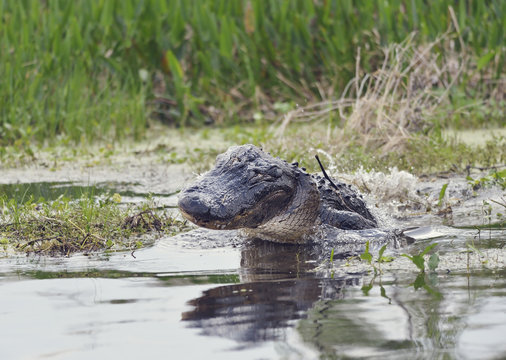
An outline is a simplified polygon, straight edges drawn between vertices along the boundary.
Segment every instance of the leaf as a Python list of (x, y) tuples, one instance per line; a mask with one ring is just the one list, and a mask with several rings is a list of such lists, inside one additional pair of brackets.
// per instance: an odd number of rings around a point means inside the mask
[(401, 254), (401, 256), (405, 257), (411, 260), (412, 261), (413, 261), (413, 257), (407, 254)]
[(232, 60), (233, 52), (233, 40), (232, 35), (235, 31), (233, 24), (233, 22), (228, 21), (228, 17), (224, 16), (221, 20), (221, 29), (219, 39), (219, 48), (221, 56), (227, 59)]
[(373, 288), (374, 279), (374, 277), (368, 285), (364, 284), (361, 289), (364, 295), (367, 296), (369, 295), (369, 291)]
[(413, 285), (416, 291), (417, 290), (425, 286), (426, 285), (425, 280), (425, 274), (423, 273), (419, 273)]
[(390, 256), (383, 256), (383, 254), (386, 249), (387, 245), (386, 244), (379, 250), (378, 257), (378, 262), (381, 263), (392, 262), (394, 259), (394, 257)]
[(503, 178), (506, 178), (506, 169), (500, 171), (498, 171), (493, 174), (497, 177)]
[(370, 265), (372, 260), (372, 255), (369, 253), (364, 253), (360, 255), (361, 259), (366, 260)]
[(330, 262), (332, 263), (333, 262), (334, 254), (334, 248), (332, 248), (330, 256)]
[(366, 296), (368, 296), (369, 292), (372, 288), (372, 284), (368, 284), (370, 285), (365, 286), (367, 285), (362, 286), (361, 291), (362, 289), (363, 294)]
[(379, 251), (378, 256), (380, 260), (383, 256), (383, 254), (387, 246), (386, 243)]
[(366, 247), (364, 253), (360, 255), (360, 258), (367, 261), (370, 265), (372, 260), (372, 255), (369, 251), (369, 241), (367, 241), (365, 245)]
[(389, 300), (389, 304), (391, 304), (391, 299), (386, 293), (386, 291), (384, 287), (380, 284), (380, 295), (385, 298)]
[(448, 186), (448, 183), (447, 183), (443, 185), (441, 190), (439, 194), (438, 208), (439, 207), (443, 204), (442, 203), (443, 199), (445, 195), (446, 190)]
[(384, 263), (395, 261), (393, 260), (396, 259), (392, 256), (382, 256), (379, 260), (379, 262)]
[(179, 62), (171, 50), (167, 50), (166, 55), (167, 60), (168, 62), (169, 68), (172, 73), (177, 79), (180, 82), (183, 78), (183, 73), (182, 68)]
[(431, 255), (428, 262), (428, 266), (431, 271), (435, 271), (438, 265), (440, 260), (438, 255), (439, 254), (435, 253)]
[(429, 253), (429, 251), (433, 249), (434, 247), (438, 245), (438, 243), (434, 243), (430, 245), (425, 248), (421, 254), (421, 255), (425, 255)]
[(424, 267), (424, 260), (423, 255), (414, 255), (412, 261), (419, 269), (423, 272), (425, 268)]
[(477, 68), (478, 70), (482, 70), (493, 58), (495, 55), (495, 51), (492, 50), (480, 58), (477, 62)]

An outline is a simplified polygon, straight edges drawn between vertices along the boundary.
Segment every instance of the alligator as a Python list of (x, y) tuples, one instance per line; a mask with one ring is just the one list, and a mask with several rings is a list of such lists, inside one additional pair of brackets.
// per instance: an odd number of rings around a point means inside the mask
[(240, 229), (241, 234), (249, 238), (256, 238), (281, 243), (307, 243), (323, 228), (329, 229), (358, 230), (377, 228), (378, 222), (367, 207), (363, 197), (348, 184), (333, 181), (326, 173), (322, 165), (323, 177), (316, 174), (310, 174), (296, 163), (290, 163), (272, 156), (256, 146), (250, 144), (230, 147), (226, 152), (217, 156), (214, 168), (201, 176), (193, 183), (180, 192), (178, 206), (183, 216), (199, 226), (210, 229), (225, 230)]

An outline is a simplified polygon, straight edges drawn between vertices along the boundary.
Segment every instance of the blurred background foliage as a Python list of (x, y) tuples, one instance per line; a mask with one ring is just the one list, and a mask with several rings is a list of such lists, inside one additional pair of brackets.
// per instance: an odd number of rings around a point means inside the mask
[[(151, 121), (160, 121), (177, 126), (200, 126), (206, 124), (235, 124), (254, 120), (255, 114), (272, 112), (275, 116), (298, 104), (304, 105), (339, 96), (348, 82), (355, 76), (357, 52), (360, 47), (360, 70), (373, 73), (384, 62), (383, 46), (402, 41), (416, 31), (416, 43), (429, 43), (451, 29), (449, 45), (434, 48), (443, 59), (448, 51), (464, 53), (474, 59), (474, 72), (493, 82), (503, 81), (506, 20), (506, 0), (471, 1), (417, 0), (365, 1), (338, 0), (249, 1), (209, 0), (205, 1), (163, 0), (0, 0), (0, 146), (25, 144), (34, 140), (39, 142), (60, 137), (77, 142), (99, 139), (141, 137)], [(486, 93), (469, 92), (466, 88), (467, 97), (487, 97)], [(468, 86), (464, 78), (460, 88)]]

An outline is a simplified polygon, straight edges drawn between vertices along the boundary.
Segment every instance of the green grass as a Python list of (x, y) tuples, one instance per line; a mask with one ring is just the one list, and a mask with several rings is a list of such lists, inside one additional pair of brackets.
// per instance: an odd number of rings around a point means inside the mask
[[(149, 123), (150, 113), (163, 121), (178, 125), (202, 125), (207, 122), (224, 123), (239, 123), (256, 118), (280, 116), (284, 109), (328, 99), (339, 95), (346, 84), (355, 76), (357, 49), (360, 48), (360, 69), (371, 74), (381, 66), (384, 56), (382, 48), (389, 44), (402, 42), (412, 31), (418, 32), (417, 43), (432, 42), (449, 28), (453, 29), (448, 47), (439, 46), (434, 49), (442, 62), (453, 50), (466, 59), (473, 59), (474, 69), (461, 78), (458, 88), (467, 90), (451, 95), (456, 108), (494, 92), (504, 67), (504, 43), (506, 2), (499, 0), (477, 1), (373, 1), (364, 2), (299, 0), (295, 1), (229, 1), (225, 0), (193, 1), (77, 0), (73, 1), (1, 0), (0, 8), (0, 147), (9, 145), (22, 149), (29, 147), (33, 140), (42, 142), (62, 137), (78, 142), (141, 137)], [(454, 124), (488, 123), (487, 106), (481, 119), (461, 113), (454, 116)]]
[(7, 252), (16, 252), (58, 255), (69, 255), (77, 252), (86, 253), (101, 250), (134, 250), (144, 246), (153, 239), (148, 236), (138, 236), (151, 233), (158, 234), (174, 234), (188, 229), (186, 222), (182, 222), (174, 218), (166, 212), (155, 210), (153, 205), (149, 200), (135, 207), (120, 205), (121, 198), (119, 194), (108, 196), (96, 197), (91, 194), (84, 194), (81, 198), (74, 200), (61, 196), (53, 201), (47, 201), (42, 198), (36, 201), (32, 198), (17, 200), (0, 197), (0, 248)]
[[(261, 146), (266, 150), (277, 156), (290, 162), (296, 161), (313, 173), (321, 171), (314, 157), (320, 150), (330, 155), (337, 171), (348, 173), (356, 171), (361, 168), (367, 171), (372, 170), (388, 172), (394, 167), (400, 170), (405, 170), (416, 175), (434, 174), (451, 172), (465, 174), (468, 169), (475, 167), (495, 169), (496, 166), (506, 163), (506, 137), (497, 137), (477, 148), (466, 144), (446, 139), (440, 135), (423, 136), (415, 135), (404, 140), (403, 147), (394, 151), (380, 152), (377, 148), (364, 146), (360, 137), (353, 139), (341, 133), (339, 128), (326, 126), (325, 124), (308, 122), (310, 123), (292, 124), (281, 137), (275, 136), (276, 128), (271, 126), (232, 127), (225, 131), (225, 138), (228, 142), (240, 144), (252, 143)], [(503, 167), (500, 167), (496, 174), (481, 180), (475, 180), (479, 183), (492, 182), (500, 185), (504, 182)], [(328, 158), (322, 157), (325, 164), (329, 167)]]

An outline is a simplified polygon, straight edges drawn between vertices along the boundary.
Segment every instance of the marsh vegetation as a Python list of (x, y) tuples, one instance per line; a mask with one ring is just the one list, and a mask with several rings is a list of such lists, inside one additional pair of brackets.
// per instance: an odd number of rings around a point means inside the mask
[[(4, 1), (1, 6), (3, 26), (0, 30), (2, 59), (0, 95), (0, 145), (36, 153), (34, 143), (59, 142), (87, 143), (93, 139), (107, 142), (142, 137), (153, 122), (182, 126), (224, 125), (268, 122), (279, 119), (290, 110), (296, 110), (294, 119), (311, 109), (303, 118), (322, 119), (337, 127), (367, 132), (376, 122), (396, 124), (403, 137), (410, 131), (425, 134), (432, 128), (437, 132), (446, 126), (469, 127), (499, 125), (504, 120), (504, 2), (496, 0), (475, 3), (435, 1), (429, 5), (423, 1), (368, 2), (362, 3), (302, 0), (283, 4), (275, 1), (207, 1), (203, 4), (154, 0), (145, 2), (96, 0), (64, 2)], [(377, 143), (381, 132), (370, 136), (369, 142)]]

